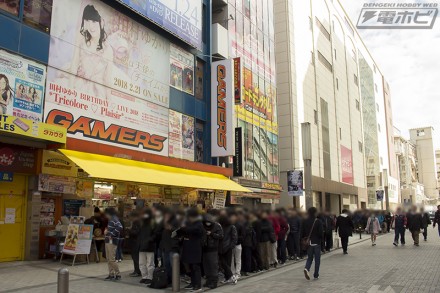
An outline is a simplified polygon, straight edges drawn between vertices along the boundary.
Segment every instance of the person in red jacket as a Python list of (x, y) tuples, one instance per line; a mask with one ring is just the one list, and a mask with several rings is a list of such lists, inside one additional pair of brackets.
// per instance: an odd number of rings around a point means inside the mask
[(274, 234), (271, 240), (272, 246), (272, 251), (270, 259), (270, 265), (277, 267), (278, 263), (277, 254), (277, 244), (278, 238), (281, 228), (280, 229), (280, 224), (276, 216), (274, 211), (272, 211), (269, 216), (268, 219), (272, 224), (274, 230)]
[(287, 236), (289, 232), (289, 226), (286, 219), (286, 211), (283, 209), (278, 209), (275, 214), (275, 216), (279, 223), (280, 229), (279, 234), (278, 232), (277, 249), (277, 256), (279, 261), (281, 265), (285, 264), (285, 263), (287, 259), (286, 246)]

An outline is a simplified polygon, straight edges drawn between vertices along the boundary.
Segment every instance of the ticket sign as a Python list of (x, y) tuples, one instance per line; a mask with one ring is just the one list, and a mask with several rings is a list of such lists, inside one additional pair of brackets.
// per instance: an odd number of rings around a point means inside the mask
[(22, 118), (6, 115), (0, 115), (0, 133), (6, 133), (24, 136), (32, 138), (60, 143), (66, 143), (66, 136), (67, 132), (65, 128), (61, 127), (62, 126), (51, 125)]

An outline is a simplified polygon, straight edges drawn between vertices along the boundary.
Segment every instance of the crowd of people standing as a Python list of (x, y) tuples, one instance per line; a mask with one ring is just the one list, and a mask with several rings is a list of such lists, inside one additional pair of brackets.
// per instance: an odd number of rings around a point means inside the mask
[[(376, 238), (378, 233), (395, 229), (395, 237), (394, 246), (398, 244), (399, 236), (402, 245), (405, 245), (405, 229), (410, 230), (415, 245), (419, 245), (419, 234), (422, 230), (425, 241), (427, 236), (427, 227), (430, 223), (429, 216), (422, 211), (418, 212), (416, 207), (405, 213), (399, 207), (395, 214), (370, 211), (357, 211), (352, 214), (344, 209), (340, 215), (336, 216), (327, 211), (320, 212), (314, 207), (308, 209), (306, 213), (295, 209), (259, 210), (252, 211), (244, 208), (227, 208), (220, 210), (213, 209), (202, 213), (195, 208), (173, 210), (162, 205), (149, 208), (139, 209), (131, 213), (131, 227), (125, 228), (133, 262), (134, 269), (130, 276), (140, 278), (140, 282), (154, 288), (164, 288), (172, 283), (172, 258), (175, 253), (180, 254), (180, 269), (182, 278), (188, 281), (187, 289), (191, 292), (201, 292), (203, 287), (216, 288), (220, 282), (227, 284), (236, 284), (240, 277), (259, 272), (307, 257), (304, 272), (306, 279), (310, 279), (310, 268), (315, 262), (314, 278), (318, 280), (321, 254), (328, 252), (333, 248), (335, 240), (340, 242), (343, 254), (348, 254), (348, 239), (356, 232), (366, 232), (371, 234), (372, 245), (376, 247)], [(108, 226), (105, 231), (106, 252), (109, 265), (109, 275), (105, 280), (117, 280), (121, 278), (117, 262), (116, 251), (124, 233), (124, 229), (115, 210), (110, 208), (105, 213), (108, 220)], [(156, 271), (163, 274), (164, 284), (157, 285)], [(440, 224), (440, 205), (433, 224)], [(202, 285), (202, 276), (206, 280)], [(335, 231), (339, 237), (335, 238)]]

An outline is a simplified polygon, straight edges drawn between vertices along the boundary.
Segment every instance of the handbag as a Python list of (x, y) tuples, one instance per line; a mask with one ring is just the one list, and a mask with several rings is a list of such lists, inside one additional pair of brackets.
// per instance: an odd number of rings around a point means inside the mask
[(308, 250), (308, 249), (310, 246), (310, 238), (314, 228), (315, 224), (317, 220), (316, 218), (315, 221), (313, 223), (312, 227), (308, 236), (309, 237), (303, 237), (301, 240), (301, 247), (303, 251)]

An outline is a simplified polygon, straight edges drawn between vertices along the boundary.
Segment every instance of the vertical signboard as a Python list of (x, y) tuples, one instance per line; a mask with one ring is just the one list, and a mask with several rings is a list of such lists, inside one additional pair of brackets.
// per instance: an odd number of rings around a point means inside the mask
[(40, 122), (42, 121), (44, 94), (44, 87), (46, 80), (46, 67), (37, 63), (6, 52), (0, 49), (0, 115), (5, 115), (14, 116)]
[(212, 143), (211, 154), (214, 157), (234, 156), (234, 143), (233, 139), (234, 131), (233, 126), (234, 104), (234, 84), (233, 61), (232, 59), (214, 62), (212, 63), (211, 84), (211, 92), (212, 96), (211, 103), (211, 139)]
[(341, 146), (341, 157), (342, 177), (342, 182), (349, 184), (353, 184), (353, 172), (352, 155), (352, 151), (342, 145)]
[(241, 58), (234, 58), (234, 101), (236, 105), (240, 105), (242, 102), (242, 69)]
[(235, 127), (235, 154), (233, 160), (233, 176), (236, 177), (242, 177), (243, 175), (243, 166), (244, 162), (243, 149), (243, 136), (242, 129), (241, 127), (237, 127), (236, 129)]

